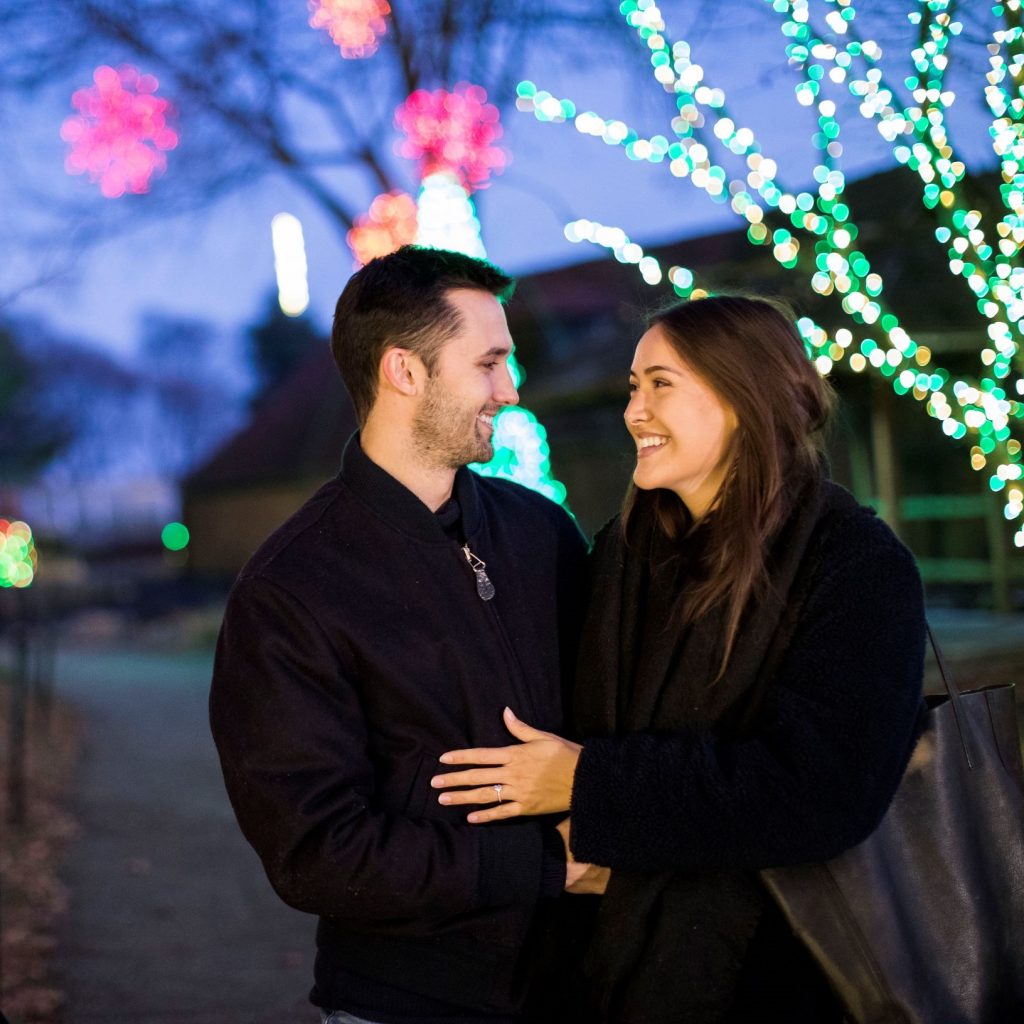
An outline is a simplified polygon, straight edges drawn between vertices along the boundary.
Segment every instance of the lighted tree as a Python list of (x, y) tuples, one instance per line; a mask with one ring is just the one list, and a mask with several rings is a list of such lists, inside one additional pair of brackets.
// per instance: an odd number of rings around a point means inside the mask
[[(945, 115), (955, 98), (945, 82), (953, 45), (961, 29), (952, 0), (908, 0), (909, 18), (918, 31), (908, 70), (895, 67), (875, 41), (858, 35), (854, 0), (764, 0), (778, 17), (789, 64), (796, 75), (795, 98), (800, 105), (817, 108), (818, 130), (810, 141), (819, 154), (813, 190), (790, 189), (781, 183), (781, 164), (764, 151), (754, 131), (731, 118), (723, 90), (712, 85), (687, 40), (672, 41), (660, 10), (651, 0), (623, 0), (620, 13), (647, 45), (655, 81), (676, 100), (668, 133), (644, 138), (622, 121), (583, 111), (529, 82), (520, 83), (518, 106), (545, 123), (572, 121), (579, 132), (599, 137), (633, 160), (657, 163), (730, 208), (745, 223), (751, 245), (768, 247), (781, 267), (804, 276), (814, 294), (834, 297), (848, 323), (831, 334), (807, 317), (798, 324), (822, 374), (845, 358), (854, 372), (874, 371), (889, 379), (896, 393), (918, 399), (950, 439), (969, 439), (971, 467), (987, 473), (992, 491), (1005, 491), (1005, 518), (1014, 525), (1016, 546), (1024, 546), (1020, 420), (1024, 412), (1020, 346), (1024, 309), (1024, 42), (1020, 0), (995, 3), (990, 9), (990, 70), (984, 92), (992, 116), (991, 135), (1004, 182), (995, 198), (1003, 213), (993, 222), (972, 206), (963, 187), (967, 168), (953, 147)], [(859, 114), (873, 121), (897, 160), (920, 178), (922, 203), (936, 214), (936, 242), (947, 249), (950, 273), (974, 294), (979, 320), (978, 366), (972, 377), (957, 376), (937, 363), (928, 347), (916, 341), (886, 299), (884, 279), (859, 247), (855, 213), (845, 201), (842, 131), (850, 95)], [(620, 261), (635, 263), (649, 285), (667, 278), (681, 297), (700, 293), (688, 267), (664, 268), (621, 230), (581, 219), (565, 227), (570, 241), (590, 241), (613, 250)]]
[(454, 249), (479, 258), (487, 255), (471, 193), (489, 185), (492, 174), (501, 172), (507, 161), (507, 153), (496, 144), (502, 133), (498, 109), (488, 102), (485, 90), (480, 86), (461, 83), (453, 89), (417, 90), (395, 109), (395, 123), (403, 136), (395, 151), (416, 162), (420, 180), (417, 204), (417, 243), (424, 245)]
[(496, 144), (502, 133), (498, 108), (487, 101), (486, 91), (480, 86), (461, 83), (452, 89), (416, 90), (395, 108), (394, 123), (400, 135), (394, 150), (414, 163), (419, 181), (419, 194), (416, 200), (404, 192), (396, 191), (377, 196), (346, 237), (358, 263), (364, 263), (374, 256), (386, 254), (408, 243), (447, 248), (478, 257), (486, 256), (477, 214), (470, 194), (489, 185), (492, 174), (502, 171), (507, 161), (507, 153)]
[[(396, 123), (405, 135), (398, 152), (418, 162), (422, 177), (417, 209), (417, 243), (457, 250), (480, 258), (487, 256), (470, 193), (489, 184), (491, 174), (503, 170), (508, 155), (496, 144), (502, 133), (497, 108), (487, 102), (487, 94), (481, 87), (462, 83), (452, 90), (416, 91), (396, 111)], [(479, 474), (515, 480), (563, 504), (567, 489), (552, 476), (546, 431), (531, 412), (523, 408), (505, 408), (495, 418), (492, 460), (471, 466)], [(525, 375), (513, 355), (508, 362), (517, 388)]]
[[(358, 263), (392, 251), (407, 241), (457, 251), (480, 258), (487, 256), (471, 193), (488, 185), (492, 174), (503, 170), (508, 154), (496, 143), (502, 133), (499, 110), (487, 101), (486, 91), (479, 86), (461, 82), (452, 89), (416, 90), (395, 109), (395, 124), (402, 136), (395, 150), (415, 162), (421, 180), (418, 201), (399, 191), (376, 197), (368, 212), (346, 236)], [(495, 417), (492, 460), (471, 466), (482, 475), (512, 479), (563, 504), (567, 489), (552, 476), (546, 431), (531, 412), (522, 408), (504, 409)], [(523, 379), (523, 370), (512, 355), (508, 363), (517, 387)]]

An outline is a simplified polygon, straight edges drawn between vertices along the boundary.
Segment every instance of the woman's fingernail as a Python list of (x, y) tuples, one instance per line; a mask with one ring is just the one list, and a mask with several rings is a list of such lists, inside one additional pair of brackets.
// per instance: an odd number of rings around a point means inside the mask
[(447, 804), (451, 802), (451, 796), (445, 792), (438, 797), (438, 802), (441, 804)]
[(467, 821), (471, 823), (476, 823), (479, 819), (479, 815), (475, 813), (472, 813), (467, 816)]
[(431, 778), (430, 785), (434, 788), (439, 788), (443, 787), (445, 780), (445, 776), (436, 776)]
[(451, 759), (450, 754), (446, 753), (439, 756), (439, 761), (446, 764), (451, 763)]

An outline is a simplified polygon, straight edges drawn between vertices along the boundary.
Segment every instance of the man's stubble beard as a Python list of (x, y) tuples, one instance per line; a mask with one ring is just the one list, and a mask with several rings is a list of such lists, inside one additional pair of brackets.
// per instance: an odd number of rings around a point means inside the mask
[(490, 461), (493, 456), (493, 444), (479, 435), (477, 410), (468, 410), (458, 403), (436, 377), (428, 377), (424, 397), (413, 423), (413, 438), (418, 456), (429, 466), (453, 470), (471, 463)]

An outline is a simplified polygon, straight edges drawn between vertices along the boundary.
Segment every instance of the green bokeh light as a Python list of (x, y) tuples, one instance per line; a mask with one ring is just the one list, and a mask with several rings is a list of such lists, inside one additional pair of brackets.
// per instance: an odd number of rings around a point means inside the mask
[(169, 551), (180, 551), (186, 548), (190, 540), (190, 533), (187, 527), (179, 522), (172, 522), (165, 525), (161, 533), (161, 541)]

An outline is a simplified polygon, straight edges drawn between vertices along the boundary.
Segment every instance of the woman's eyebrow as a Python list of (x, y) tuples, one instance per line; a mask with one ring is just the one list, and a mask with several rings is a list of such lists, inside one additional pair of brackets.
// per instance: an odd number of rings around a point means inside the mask
[[(658, 372), (665, 372), (677, 375), (681, 375), (679, 370), (667, 366), (656, 365), (645, 368), (643, 372), (644, 375), (649, 375)], [(629, 375), (632, 377), (637, 375), (636, 371), (631, 369)]]

